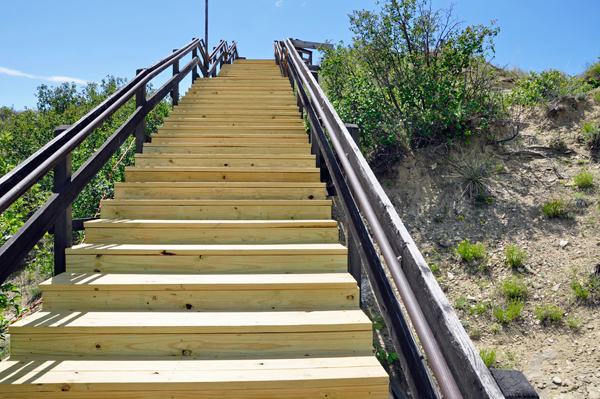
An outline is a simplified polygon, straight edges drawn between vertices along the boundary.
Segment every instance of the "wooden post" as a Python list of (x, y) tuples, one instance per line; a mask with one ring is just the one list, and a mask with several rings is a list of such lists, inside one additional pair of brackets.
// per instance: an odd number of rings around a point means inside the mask
[[(174, 108), (177, 104), (178, 106), (179, 92), (179, 83), (177, 83), (171, 92), (172, 104)], [(179, 72), (179, 60), (178, 60), (173, 63), (173, 76), (177, 75)], [(173, 52), (175, 52), (179, 49), (174, 49)]]
[[(192, 85), (198, 77), (198, 74), (197, 69), (195, 66), (192, 70)], [(194, 47), (192, 51), (192, 58), (196, 57), (198, 53), (198, 51), (197, 47)], [(194, 40), (195, 40), (195, 38), (191, 39)]]
[[(60, 274), (66, 271), (66, 260), (65, 249), (72, 247), (72, 207), (70, 204), (65, 211), (60, 215), (53, 226), (54, 232), (54, 275)], [(53, 190), (54, 193), (59, 193), (62, 186), (71, 181), (72, 156), (70, 152), (67, 156), (54, 167)], [(56, 128), (54, 132), (54, 138), (61, 134), (71, 126), (69, 125), (64, 125)]]
[[(144, 118), (135, 129), (136, 147), (136, 153), (141, 154), (143, 151), (143, 144), (145, 143), (146, 135), (146, 122)], [(136, 108), (139, 108), (145, 105), (146, 101), (146, 84), (141, 88), (140, 88), (136, 94)], [(136, 72), (136, 76), (144, 70), (139, 68)]]
[[(358, 245), (349, 228), (347, 230), (348, 265), (348, 271), (356, 280), (360, 290), (361, 284), (362, 266)], [(354, 124), (345, 124), (345, 125), (356, 144), (360, 146), (359, 139), (360, 132), (358, 126)], [(349, 185), (351, 193), (354, 195), (353, 189)], [(350, 221), (346, 222), (350, 224)]]

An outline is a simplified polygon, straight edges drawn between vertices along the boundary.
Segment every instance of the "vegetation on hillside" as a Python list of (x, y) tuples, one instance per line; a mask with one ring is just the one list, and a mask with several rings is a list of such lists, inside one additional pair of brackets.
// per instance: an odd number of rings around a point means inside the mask
[[(29, 109), (19, 112), (7, 107), (0, 108), (0, 176), (3, 176), (34, 153), (53, 138), (53, 131), (58, 125), (71, 125), (113, 94), (124, 84), (126, 80), (109, 76), (99, 84), (91, 83), (78, 90), (75, 84), (65, 83), (57, 87), (39, 86), (37, 96), (38, 101), (36, 110)], [(96, 215), (101, 197), (112, 198), (114, 181), (122, 181), (124, 177), (124, 166), (133, 165), (134, 149), (128, 150), (134, 138), (129, 138), (73, 203), (73, 218), (90, 217)], [(52, 194), (52, 171), (41, 180), (7, 210), (0, 215), (0, 245), (4, 244)], [(132, 98), (79, 146), (72, 152), (72, 168), (74, 173), (131, 114), (135, 108), (135, 99)], [(25, 271), (23, 283), (37, 282), (51, 275), (53, 270), (53, 249), (52, 236), (47, 234), (24, 262)], [(146, 119), (148, 133), (154, 132), (168, 114), (170, 109), (170, 102), (164, 99)], [(4, 304), (9, 299), (0, 291), (0, 305)], [(0, 306), (0, 315), (4, 309), (9, 306)], [(12, 285), (5, 289), (12, 292)], [(0, 317), (0, 334), (2, 327), (2, 321)], [(149, 86), (148, 93), (154, 92)]]
[[(351, 44), (340, 43), (331, 50), (326, 50), (321, 63), (325, 90), (344, 122), (357, 124), (361, 130), (361, 145), (375, 171), (385, 171), (408, 150), (433, 144), (448, 143), (460, 138), (469, 144), (469, 136), (484, 134), (493, 139), (502, 126), (515, 126), (508, 140), (514, 139), (519, 133), (519, 119), (524, 109), (542, 104), (556, 110), (556, 104), (569, 96), (580, 100), (597, 85), (600, 78), (600, 63), (590, 65), (582, 76), (574, 77), (555, 70), (528, 73), (518, 70), (513, 71), (493, 66), (494, 46), (493, 40), (500, 32), (492, 21), (489, 26), (481, 25), (464, 27), (454, 15), (452, 8), (433, 11), (431, 0), (385, 0), (379, 13), (363, 10), (350, 15), (350, 28), (355, 35)], [(499, 80), (507, 81), (507, 73), (514, 84), (512, 90), (503, 90)], [(506, 140), (489, 142), (499, 143)]]

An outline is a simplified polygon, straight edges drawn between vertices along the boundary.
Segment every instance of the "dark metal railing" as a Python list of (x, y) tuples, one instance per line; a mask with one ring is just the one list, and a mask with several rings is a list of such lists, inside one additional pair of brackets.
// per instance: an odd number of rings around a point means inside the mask
[[(34, 154), (0, 179), (0, 213), (5, 210), (55, 167), (55, 181), (54, 194), (42, 206), (0, 249), (0, 284), (17, 269), (23, 259), (47, 232), (54, 226), (55, 237), (59, 236), (58, 245), (55, 238), (55, 274), (64, 271), (64, 247), (70, 245), (68, 238), (72, 233), (72, 224), (70, 210), (71, 204), (85, 187), (94, 177), (131, 134), (136, 136), (136, 152), (141, 152), (143, 143), (151, 141), (145, 130), (145, 117), (170, 93), (175, 106), (179, 97), (179, 82), (192, 71), (192, 84), (199, 76), (198, 67), (205, 78), (216, 76), (218, 68), (238, 58), (237, 47), (235, 42), (230, 46), (223, 40), (211, 55), (205, 54), (205, 45), (202, 39), (193, 39), (191, 42), (149, 67), (137, 71), (137, 75), (114, 94), (74, 124), (57, 130), (53, 139)], [(105, 121), (134, 96), (136, 97), (136, 110), (74, 174), (70, 173), (70, 154), (79, 145)], [(146, 99), (146, 84), (169, 66), (173, 66), (173, 76), (150, 97)], [(180, 70), (178, 61), (192, 51), (192, 59)]]
[[(275, 43), (275, 57), (283, 76), (288, 76), (298, 95), (301, 105), (309, 120), (311, 140), (317, 159), (322, 156), (344, 209), (352, 239), (347, 246), (357, 248), (366, 274), (372, 287), (400, 359), (412, 393), (417, 398), (439, 398), (443, 394), (444, 398), (503, 398), (501, 391), (462, 327), (458, 318), (441, 290), (423, 258), (402, 224), (389, 200), (359, 150), (357, 145), (314, 78), (291, 40)], [(427, 356), (425, 360), (402, 310), (394, 288), (396, 288)], [(387, 276), (378, 252), (363, 220), (364, 214), (393, 280), (393, 284)], [(427, 366), (427, 361), (435, 376), (436, 385)], [(356, 267), (349, 265), (352, 275), (357, 274)], [(342, 165), (345, 177), (339, 165), (338, 160)]]

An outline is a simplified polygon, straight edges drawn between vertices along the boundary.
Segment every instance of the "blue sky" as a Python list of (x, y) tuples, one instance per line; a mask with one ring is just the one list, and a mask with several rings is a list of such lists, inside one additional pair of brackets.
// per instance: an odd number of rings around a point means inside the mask
[[(194, 37), (204, 36), (204, 0), (144, 0), (27, 0), (29, 1), (3, 1), (0, 25), (0, 105), (13, 106), (17, 109), (34, 108), (36, 88), (41, 84), (56, 85), (65, 80), (98, 82), (107, 75), (131, 78), (137, 68), (147, 67)], [(600, 0), (573, 0), (569, 2), (550, 0), (454, 0), (456, 15), (467, 24), (489, 24), (489, 20), (498, 20), (501, 31), (496, 40), (496, 65), (515, 65), (527, 70), (557, 69), (573, 74), (582, 72), (587, 62), (595, 61), (600, 54), (599, 28)], [(213, 47), (219, 39), (238, 40), (240, 55), (250, 58), (272, 58), (272, 41), (289, 37), (313, 41), (351, 41), (348, 16), (354, 9), (379, 9), (375, 0), (210, 0), (210, 43)], [(433, 0), (435, 8), (448, 7), (450, 0)], [(156, 83), (166, 81), (166, 76)]]

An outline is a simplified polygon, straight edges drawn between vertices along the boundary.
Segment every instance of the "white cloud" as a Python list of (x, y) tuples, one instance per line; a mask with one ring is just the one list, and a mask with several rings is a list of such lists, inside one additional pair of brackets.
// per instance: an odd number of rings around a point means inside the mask
[(276, 7), (281, 7), (283, 3), (283, 0), (278, 0), (275, 4)]
[(85, 84), (89, 83), (88, 81), (76, 78), (60, 76), (56, 76), (46, 77), (32, 75), (8, 68), (0, 67), (0, 73), (9, 75), (13, 76), (24, 77), (32, 79), (37, 79), (49, 81), (54, 82), (74, 82), (80, 84)]
[(302, 7), (304, 7), (308, 4), (306, 2), (303, 2)]

